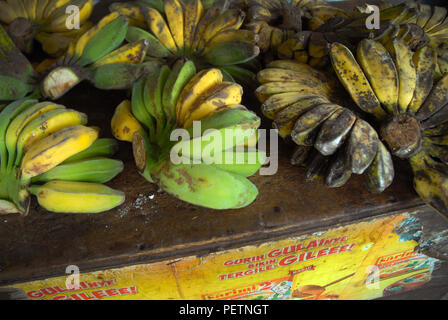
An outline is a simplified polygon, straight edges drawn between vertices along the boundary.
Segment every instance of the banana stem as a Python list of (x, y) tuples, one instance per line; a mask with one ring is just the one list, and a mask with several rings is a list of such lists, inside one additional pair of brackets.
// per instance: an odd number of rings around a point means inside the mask
[(10, 200), (15, 204), (17, 208), (22, 214), (26, 212), (26, 207), (25, 209), (23, 203), (27, 199), (23, 199), (24, 201), (21, 201), (20, 196), (20, 190), (26, 186), (27, 182), (25, 181), (21, 181), (18, 177), (18, 173), (16, 168), (12, 168), (11, 170), (8, 170), (1, 175), (0, 194), (1, 198)]

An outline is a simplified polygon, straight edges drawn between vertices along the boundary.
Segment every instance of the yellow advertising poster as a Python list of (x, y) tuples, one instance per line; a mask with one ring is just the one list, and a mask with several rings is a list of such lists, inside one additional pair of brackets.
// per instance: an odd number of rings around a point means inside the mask
[(29, 299), (85, 300), (98, 299), (164, 299), (217, 300), (233, 300), (237, 299), (268, 300), (303, 299), (307, 300), (330, 299), (373, 299), (419, 288), (429, 281), (437, 260), (414, 251), (418, 243), (409, 231), (418, 227), (418, 220), (407, 214), (401, 214), (331, 229), (326, 231), (219, 252), (202, 257), (191, 256), (175, 260), (88, 273), (80, 272), (77, 287), (73, 288), (67, 283), (74, 279), (72, 275), (10, 286), (22, 290)]

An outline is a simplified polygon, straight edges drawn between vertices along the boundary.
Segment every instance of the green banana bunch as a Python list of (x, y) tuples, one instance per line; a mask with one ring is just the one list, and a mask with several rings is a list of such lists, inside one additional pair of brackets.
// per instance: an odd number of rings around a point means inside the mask
[(35, 90), (35, 79), (36, 74), (31, 64), (15, 45), (4, 28), (0, 25), (0, 101), (10, 101), (22, 98)]
[(158, 64), (153, 62), (143, 63), (148, 45), (147, 40), (141, 40), (121, 46), (126, 36), (128, 25), (127, 19), (115, 11), (103, 18), (94, 26), (85, 32), (68, 47), (67, 52), (54, 63), (44, 61), (37, 69), (44, 75), (41, 84), (42, 95), (46, 98), (57, 99), (63, 95), (69, 90), (83, 80), (87, 80), (100, 89), (127, 89), (131, 87), (134, 81)]
[[(71, 42), (93, 25), (88, 20), (92, 12), (94, 5), (94, 0), (0, 0), (0, 22), (8, 26), (8, 32), (11, 37), (17, 46), (24, 53), (32, 53), (34, 39), (40, 42), (44, 51), (50, 55), (57, 56), (63, 54)], [(67, 28), (67, 21), (70, 15), (66, 13), (70, 6), (76, 6), (79, 11), (78, 18), (79, 25), (72, 29)]]
[(257, 172), (266, 159), (263, 152), (245, 148), (254, 146), (254, 138), (261, 119), (241, 105), (243, 91), (241, 86), (233, 82), (225, 81), (222, 72), (215, 68), (197, 71), (194, 63), (189, 60), (185, 61), (181, 59), (176, 62), (172, 68), (162, 66), (137, 81), (133, 86), (131, 101), (123, 101), (116, 109), (111, 122), (113, 135), (119, 140), (132, 142), (135, 162), (138, 170), (148, 181), (158, 184), (161, 189), (184, 201), (197, 205), (215, 209), (234, 209), (246, 206), (253, 202), (259, 191), (247, 178)]
[(36, 196), (41, 206), (50, 211), (88, 213), (108, 210), (124, 202), (124, 196), (122, 192), (107, 189), (102, 183), (109, 181), (124, 169), (121, 161), (107, 158), (116, 152), (118, 147), (117, 142), (112, 139), (98, 139), (98, 130), (87, 126), (87, 118), (85, 114), (51, 102), (39, 102), (34, 99), (24, 98), (13, 102), (5, 106), (0, 113), (0, 214), (16, 213), (27, 214), (30, 200), (30, 192)]
[(192, 59), (200, 70), (212, 67), (219, 67), (227, 80), (250, 84), (250, 80), (254, 78), (253, 70), (248, 63), (258, 56), (259, 48), (255, 44), (258, 38), (252, 31), (240, 29), (245, 18), (245, 13), (239, 9), (229, 8), (228, 1), (216, 1), (205, 8), (201, 0), (182, 1), (178, 0), (162, 0), (145, 6), (141, 0), (130, 4), (115, 3), (110, 6), (111, 12), (119, 12), (129, 18), (131, 24), (126, 35), (126, 41), (133, 42), (144, 40), (148, 42), (147, 60), (164, 61), (171, 65), (179, 58)]

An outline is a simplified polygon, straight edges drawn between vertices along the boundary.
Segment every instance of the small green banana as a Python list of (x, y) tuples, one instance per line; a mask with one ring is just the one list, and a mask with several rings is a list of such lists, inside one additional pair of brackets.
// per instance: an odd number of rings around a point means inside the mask
[(65, 164), (80, 160), (83, 160), (96, 157), (106, 157), (114, 155), (118, 151), (119, 147), (118, 143), (115, 139), (109, 138), (101, 138), (94, 141), (91, 146), (84, 150), (70, 157), (62, 163)]
[(123, 171), (123, 162), (119, 160), (111, 159), (103, 157), (96, 157), (93, 158), (69, 162), (70, 163), (63, 163), (31, 179), (31, 184), (48, 182), (52, 180), (77, 181), (103, 183), (108, 182), (121, 172)]

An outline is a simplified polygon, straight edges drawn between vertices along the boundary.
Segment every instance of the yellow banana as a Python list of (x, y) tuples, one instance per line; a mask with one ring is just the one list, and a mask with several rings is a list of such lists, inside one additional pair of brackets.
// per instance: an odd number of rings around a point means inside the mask
[(129, 24), (130, 25), (142, 28), (146, 28), (146, 21), (144, 15), (143, 15), (139, 6), (129, 3), (117, 2), (110, 4), (112, 5), (108, 8), (112, 11), (116, 11), (122, 14), (128, 18)]
[[(207, 9), (204, 14), (202, 18), (199, 22), (196, 28), (195, 35), (193, 42), (193, 47), (200, 51), (202, 50), (204, 45), (205, 45), (204, 40), (204, 33), (207, 26), (219, 16), (221, 12), (221, 8), (217, 7), (212, 7), (208, 9)], [(202, 44), (202, 46), (199, 45)]]
[(263, 103), (272, 95), (280, 93), (295, 92), (302, 92), (311, 93), (322, 96), (327, 97), (331, 94), (331, 88), (328, 88), (325, 84), (320, 86), (312, 85), (306, 81), (295, 81), (285, 82), (279, 81), (281, 82), (269, 82), (264, 84), (260, 86), (255, 90), (255, 94), (259, 101)]
[(206, 44), (209, 41), (219, 32), (223, 30), (232, 29), (236, 30), (240, 28), (244, 20), (245, 15), (242, 11), (235, 9), (230, 9), (225, 11), (207, 26), (204, 32), (204, 37), (203, 39)]
[(29, 149), (24, 155), (21, 166), (22, 177), (25, 179), (29, 179), (47, 171), (61, 163), (66, 159), (73, 155), (86, 149), (98, 138), (98, 130), (81, 125), (75, 125), (60, 130), (42, 139), (31, 145)]
[(306, 63), (302, 63), (292, 60), (274, 60), (267, 65), (267, 68), (277, 68), (294, 71), (314, 77), (323, 81), (327, 80), (325, 75), (321, 72), (313, 68), (307, 64)]
[(376, 95), (387, 111), (391, 114), (397, 114), (397, 108), (399, 89), (398, 73), (393, 60), (390, 55), (381, 43), (370, 39), (364, 39), (358, 44), (357, 51), (357, 60), (360, 64), (372, 87)]
[(333, 67), (339, 79), (360, 109), (368, 113), (373, 114), (376, 118), (381, 119), (386, 118), (386, 113), (381, 107), (380, 103), (360, 66), (348, 48), (342, 44), (338, 43), (333, 43), (330, 50), (330, 56)]
[(128, 63), (137, 64), (142, 63), (146, 55), (147, 44), (146, 40), (141, 40), (137, 42), (130, 43), (119, 48), (113, 51), (102, 58), (96, 61), (92, 66), (92, 68), (98, 68), (105, 65), (109, 64), (120, 63)]
[(399, 91), (398, 104), (399, 110), (401, 113), (405, 113), (414, 95), (417, 83), (417, 76), (415, 68), (413, 61), (413, 54), (411, 50), (405, 41), (401, 39), (393, 39), (389, 46), (391, 54), (394, 59), (397, 68), (399, 79)]
[(132, 142), (133, 134), (138, 131), (143, 129), (141, 125), (138, 121), (133, 115), (131, 109), (131, 103), (128, 99), (119, 104), (117, 107), (111, 120), (112, 135), (118, 140)]
[(184, 45), (187, 50), (193, 50), (193, 44), (196, 28), (199, 22), (203, 15), (203, 6), (201, 0), (190, 0), (184, 4)]
[(448, 88), (448, 72), (434, 85), (429, 94), (427, 98), (421, 107), (416, 114), (419, 120), (424, 120), (430, 117), (442, 108), (448, 103), (448, 94), (447, 96)]
[(311, 87), (313, 85), (320, 86), (325, 84), (322, 81), (315, 77), (305, 73), (297, 72), (293, 70), (289, 70), (277, 68), (266, 68), (257, 73), (257, 80), (262, 84), (273, 82), (308, 82)]
[[(42, 29), (43, 31), (62, 32), (67, 31), (66, 20), (67, 22), (66, 6), (61, 6), (55, 10), (52, 14), (46, 17), (44, 26)], [(69, 3), (75, 6), (79, 9), (79, 13), (78, 17), (79, 19), (79, 23), (82, 24), (89, 18), (93, 10), (93, 0), (87, 0), (89, 1), (81, 0), (73, 0)]]
[(72, 109), (59, 108), (54, 110), (49, 111), (42, 114), (28, 123), (23, 129), (20, 134), (17, 141), (17, 150), (16, 165), (18, 165), (24, 152), (28, 150), (31, 145), (43, 138), (66, 127), (76, 125), (82, 125), (87, 123), (87, 116), (84, 114)]
[(151, 31), (157, 38), (171, 53), (175, 53), (178, 49), (171, 33), (169, 27), (161, 14), (155, 9), (149, 7), (144, 9), (146, 11), (148, 18), (148, 24)]
[(10, 167), (14, 164), (17, 146), (17, 142), (22, 131), (30, 122), (39, 116), (43, 114), (52, 110), (59, 109), (65, 109), (65, 107), (51, 102), (42, 102), (36, 104), (29, 107), (12, 120), (8, 127), (6, 132), (5, 141), (8, 151), (8, 164)]
[(288, 92), (275, 94), (266, 99), (263, 103), (261, 107), (261, 111), (267, 118), (271, 119), (275, 119), (277, 113), (283, 109), (288, 106), (296, 103), (304, 99), (308, 99), (312, 97), (318, 97), (324, 100), (328, 100), (325, 97), (308, 92), (304, 91), (294, 91), (292, 92)]
[(223, 82), (217, 85), (206, 92), (192, 105), (185, 118), (183, 125), (184, 129), (190, 127), (194, 121), (198, 121), (214, 113), (219, 111), (228, 106), (241, 104), (243, 89), (240, 85), (232, 82)]
[(176, 106), (176, 110), (177, 118), (179, 123), (183, 123), (187, 114), (194, 102), (202, 96), (206, 91), (222, 82), (222, 74), (220, 70), (215, 68), (204, 70), (195, 75), (186, 85), (182, 91), (180, 95)]
[(413, 60), (416, 70), (416, 87), (414, 92), (413, 97), (408, 107), (407, 111), (413, 114), (417, 112), (423, 104), (431, 90), (433, 86), (434, 73), (437, 57), (435, 52), (430, 46), (426, 46), (418, 50), (417, 50), (413, 56)]
[(107, 211), (122, 204), (125, 199), (124, 193), (99, 183), (82, 182), (53, 180), (41, 186), (33, 184), (30, 188), (30, 192), (36, 196), (40, 206), (49, 211), (61, 213), (95, 213)]
[(164, 0), (164, 9), (167, 19), (170, 30), (176, 44), (179, 49), (184, 47), (184, 22), (186, 18), (184, 16), (184, 11), (181, 3), (177, 0)]
[(215, 36), (205, 45), (204, 52), (205, 53), (207, 52), (216, 45), (227, 42), (234, 41), (245, 41), (249, 42), (256, 43), (258, 36), (251, 31), (242, 29), (232, 30), (234, 29), (230, 29), (219, 33)]

